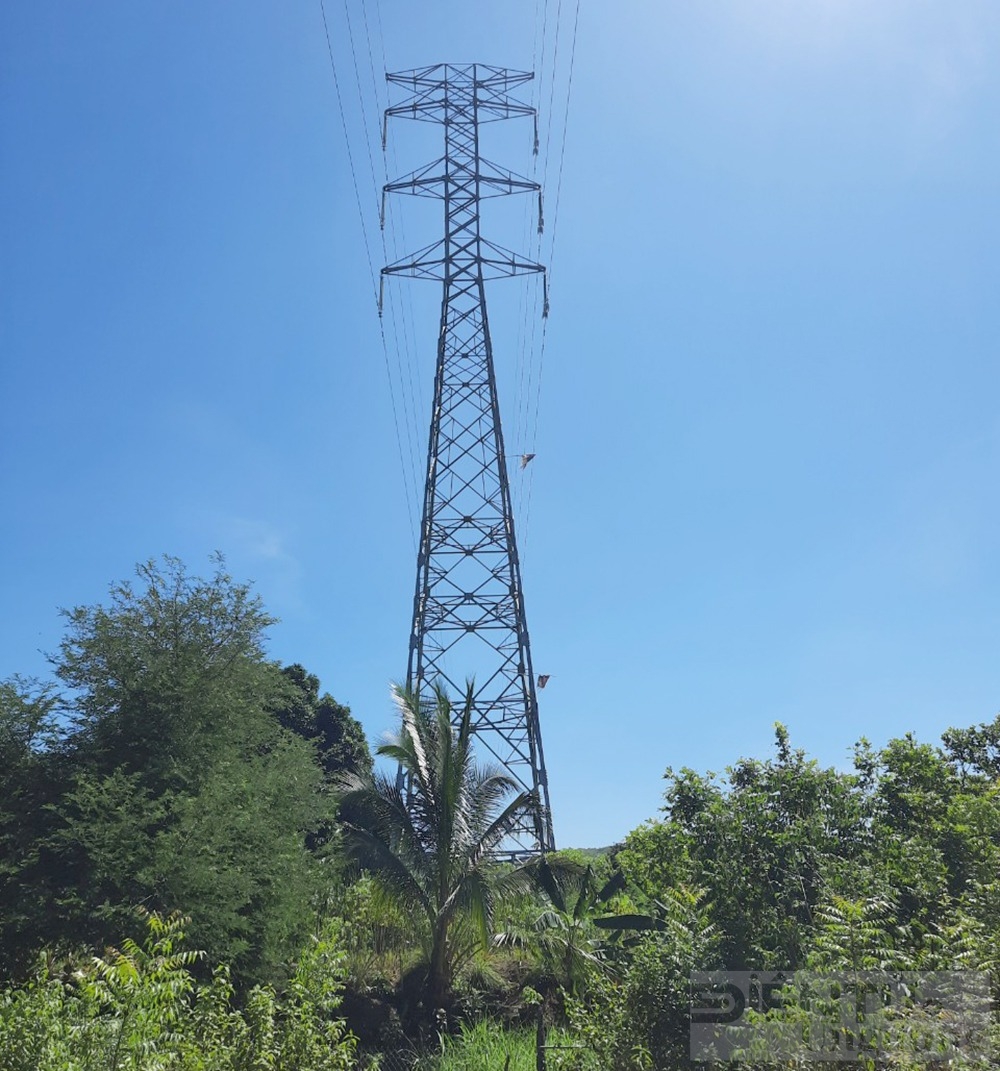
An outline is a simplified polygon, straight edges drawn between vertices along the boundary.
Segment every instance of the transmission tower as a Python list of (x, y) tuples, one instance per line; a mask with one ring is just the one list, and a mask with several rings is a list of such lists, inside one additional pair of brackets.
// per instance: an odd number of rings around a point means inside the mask
[(486, 280), (533, 273), (543, 273), (545, 268), (483, 238), (480, 231), (480, 203), (484, 198), (522, 192), (538, 195), (538, 227), (542, 226), (540, 185), (486, 160), (480, 153), (480, 128), (484, 123), (536, 114), (534, 109), (509, 96), (534, 75), (480, 64), (433, 66), (386, 75), (389, 83), (409, 91), (405, 100), (385, 110), (384, 148), (390, 116), (439, 123), (444, 129), (444, 156), (383, 187), (383, 225), (385, 193), (440, 198), (444, 204), (444, 239), (382, 269), (382, 281), (396, 275), (441, 281), (443, 292), (407, 678), (415, 691), (440, 682), (455, 699), (466, 693), (465, 679), (473, 677), (473, 724), (478, 741), (524, 789), (535, 792), (540, 807), (504, 849), (521, 856), (554, 848), (548, 790), (499, 408), (484, 285)]

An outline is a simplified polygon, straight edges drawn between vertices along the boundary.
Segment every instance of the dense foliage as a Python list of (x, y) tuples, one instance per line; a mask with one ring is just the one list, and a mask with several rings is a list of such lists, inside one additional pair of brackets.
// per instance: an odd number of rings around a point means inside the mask
[(307, 845), (307, 837), (332, 820), (333, 804), (322, 783), (344, 768), (366, 769), (371, 764), (359, 725), (327, 697), (317, 700), (315, 679), (294, 666), (283, 671), (264, 655), (264, 633), (272, 621), (246, 585), (234, 583), (220, 566), (210, 580), (190, 578), (178, 561), (139, 566), (139, 585), (116, 584), (108, 606), (80, 607), (66, 613), (67, 633), (53, 662), (60, 689), (10, 681), (0, 689), (0, 791), (0, 907), (0, 954), (6, 970), (22, 970), (41, 943), (101, 947), (135, 931), (133, 905), (191, 914), (191, 937), (216, 962), (228, 962), (243, 985), (271, 979), (309, 931), (311, 901), (324, 881), (323, 859)]
[(605, 1036), (616, 1056), (609, 1067), (633, 1067), (626, 1051), (650, 1053), (656, 1067), (678, 1066), (686, 1061), (688, 1033), (684, 1000), (669, 997), (669, 985), (694, 970), (975, 970), (995, 972), (998, 931), (997, 870), (1000, 848), (1000, 805), (995, 766), (1000, 720), (971, 730), (948, 732), (942, 748), (921, 744), (908, 735), (875, 752), (864, 740), (857, 747), (852, 772), (823, 769), (790, 746), (786, 730), (778, 725), (775, 759), (738, 761), (722, 779), (688, 770), (667, 771), (664, 817), (632, 832), (617, 855), (618, 863), (646, 906), (687, 893), (691, 907), (688, 925), (654, 927), (625, 959), (619, 980), (595, 987), (584, 1013), (601, 1008), (612, 1028)]
[[(667, 769), (663, 813), (602, 854), (563, 852), (516, 867), (496, 865), (490, 853), (534, 800), (500, 771), (477, 764), (469, 710), (399, 692), (400, 730), (378, 753), (394, 765), (388, 774), (375, 768), (360, 726), (304, 667), (269, 661), (264, 644), (271, 619), (249, 589), (218, 568), (210, 579), (191, 577), (176, 559), (139, 566), (137, 583), (114, 585), (107, 604), (69, 610), (52, 682), (0, 681), (0, 1067), (14, 1071), (175, 1068), (184, 1071), (333, 1071), (354, 1066), (404, 1066), (419, 1054), (420, 1068), (534, 1066), (622, 1071), (688, 1067), (691, 973), (709, 970), (797, 970), (799, 980), (786, 992), (785, 1025), (801, 1034), (815, 972), (978, 970), (1000, 995), (1000, 721), (946, 732), (938, 746), (905, 736), (877, 749), (861, 740), (851, 770), (823, 768), (794, 747), (780, 725), (772, 758), (736, 760), (722, 775)], [(915, 1001), (894, 1011), (893, 1037), (920, 1037), (930, 1014)], [(868, 1059), (869, 1068), (918, 1066), (902, 1042)], [(987, 1066), (961, 1050), (949, 1057), (954, 1068)], [(769, 1055), (752, 1048), (743, 1054), (754, 1067)]]
[(283, 996), (266, 986), (253, 987), (241, 1008), (236, 1007), (228, 970), (219, 966), (209, 982), (197, 980), (190, 971), (204, 953), (184, 949), (183, 919), (145, 916), (147, 935), (142, 944), (128, 939), (120, 949), (57, 969), (43, 956), (28, 984), (0, 995), (0, 1065), (7, 1071), (218, 1071), (344, 1071), (353, 1066), (354, 1040), (334, 1014), (339, 1004), (343, 954), (338, 950), (335, 928), (313, 939), (301, 954)]

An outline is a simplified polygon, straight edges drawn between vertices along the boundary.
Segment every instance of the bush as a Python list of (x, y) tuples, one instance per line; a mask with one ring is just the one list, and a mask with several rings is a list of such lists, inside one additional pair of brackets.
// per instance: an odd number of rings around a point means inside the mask
[(0, 994), (0, 1066), (6, 1071), (259, 1071), (346, 1071), (353, 1066), (355, 1040), (333, 1014), (339, 1005), (344, 955), (339, 949), (337, 927), (328, 927), (302, 954), (286, 991), (279, 995), (268, 985), (253, 988), (242, 1010), (233, 1007), (233, 990), (226, 967), (217, 969), (210, 983), (197, 983), (189, 969), (203, 954), (182, 949), (184, 919), (146, 914), (147, 938), (142, 946), (131, 940), (60, 978), (44, 955), (33, 978), (24, 986)]

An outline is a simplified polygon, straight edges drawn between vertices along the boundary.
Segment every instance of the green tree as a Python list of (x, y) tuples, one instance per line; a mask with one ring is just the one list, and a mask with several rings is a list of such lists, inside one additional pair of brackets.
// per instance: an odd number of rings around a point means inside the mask
[(191, 913), (191, 933), (214, 959), (230, 962), (242, 982), (270, 977), (307, 932), (318, 870), (304, 840), (331, 809), (320, 791), (321, 775), (312, 744), (282, 727), (274, 712), (288, 696), (289, 680), (265, 656), (263, 639), (272, 620), (247, 585), (234, 582), (219, 562), (209, 579), (190, 577), (178, 560), (138, 566), (139, 585), (113, 585), (109, 605), (80, 607), (67, 613), (69, 627), (54, 665), (67, 692), (62, 711), (71, 725), (60, 745), (65, 780), (45, 846), (62, 878), (47, 907), (54, 932), (99, 945), (130, 925), (132, 903)]
[(906, 969), (912, 966), (896, 948), (892, 907), (889, 903), (876, 897), (849, 900), (840, 896), (834, 895), (818, 906), (808, 962), (810, 968), (831, 970), (872, 971), (883, 971), (895, 968)]
[(326, 778), (331, 780), (345, 773), (366, 774), (372, 771), (372, 759), (362, 726), (351, 714), (350, 708), (338, 703), (329, 693), (319, 694), (319, 679), (296, 663), (282, 668), (282, 673), (291, 686), (287, 699), (275, 713), (284, 727), (315, 744), (319, 760)]
[(777, 758), (765, 761), (742, 759), (727, 770), (727, 782), (689, 770), (667, 771), (666, 818), (630, 834), (618, 858), (626, 877), (651, 898), (663, 899), (670, 888), (693, 885), (705, 890), (719, 934), (724, 960), (729, 966), (785, 969), (802, 961), (816, 906), (829, 883), (851, 887), (862, 878), (857, 867), (870, 853), (870, 800), (860, 789), (858, 776), (823, 768), (789, 745), (787, 731), (776, 726)]
[(1000, 715), (994, 721), (965, 729), (949, 728), (942, 735), (945, 751), (951, 761), (958, 769), (961, 777), (973, 777), (994, 782), (1000, 775)]
[(432, 709), (423, 708), (418, 695), (399, 688), (394, 691), (403, 722), (397, 736), (377, 749), (377, 754), (400, 764), (409, 779), (409, 791), (393, 777), (380, 773), (344, 777), (341, 810), (346, 847), (387, 893), (423, 920), (427, 972), (426, 995), (435, 1007), (447, 1001), (457, 963), (488, 942), (498, 897), (506, 883), (490, 854), (537, 804), (534, 794), (522, 792), (509, 799), (517, 784), (495, 766), (478, 764), (472, 750), (471, 693), (454, 728), (451, 703), (443, 690), (435, 689)]
[[(891, 741), (874, 756), (872, 884), (877, 886), (882, 895), (894, 900), (897, 923), (909, 927), (914, 936), (945, 921), (952, 899), (963, 894), (977, 869), (976, 860), (985, 844), (976, 842), (974, 826), (984, 823), (989, 828), (989, 813), (984, 813), (983, 793), (989, 786), (985, 778), (960, 777), (954, 762), (938, 747), (918, 742), (911, 733)], [(986, 812), (994, 808), (987, 801)]]
[(612, 899), (624, 889), (624, 879), (619, 871), (605, 878), (599, 875), (597, 865), (583, 862), (580, 853), (566, 851), (544, 855), (525, 864), (521, 872), (530, 878), (541, 899), (520, 926), (508, 923), (504, 932), (494, 935), (494, 946), (528, 949), (539, 962), (544, 977), (534, 985), (544, 991), (554, 988), (574, 995), (581, 991), (595, 969), (604, 962), (606, 936), (595, 926), (595, 916), (606, 914), (611, 908)]
[(49, 900), (58, 873), (47, 865), (42, 844), (51, 822), (50, 807), (57, 798), (60, 779), (59, 756), (53, 747), (59, 736), (54, 710), (57, 701), (52, 689), (18, 677), (0, 683), (0, 961), (2, 973), (15, 973), (29, 964), (28, 950), (40, 945), (47, 936), (47, 919), (39, 904)]

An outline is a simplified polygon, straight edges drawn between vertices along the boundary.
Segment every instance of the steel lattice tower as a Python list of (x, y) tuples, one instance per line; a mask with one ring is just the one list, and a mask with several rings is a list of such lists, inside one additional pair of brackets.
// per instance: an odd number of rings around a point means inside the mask
[(485, 160), (479, 151), (481, 124), (536, 113), (510, 96), (511, 91), (534, 75), (478, 64), (433, 66), (387, 75), (389, 83), (410, 91), (403, 103), (387, 108), (383, 144), (390, 116), (442, 124), (445, 144), (443, 157), (385, 186), (384, 193), (394, 193), (439, 198), (444, 202), (444, 239), (383, 269), (382, 277), (398, 275), (442, 281), (443, 292), (407, 679), (413, 690), (441, 682), (455, 699), (465, 694), (465, 679), (474, 677), (473, 722), (478, 741), (524, 789), (536, 792), (540, 808), (508, 847), (512, 855), (551, 850), (554, 843), (536, 697), (485, 296), (485, 280), (531, 273), (544, 273), (544, 268), (484, 239), (480, 232), (480, 201), (487, 197), (524, 192), (538, 194), (541, 230), (541, 186)]

